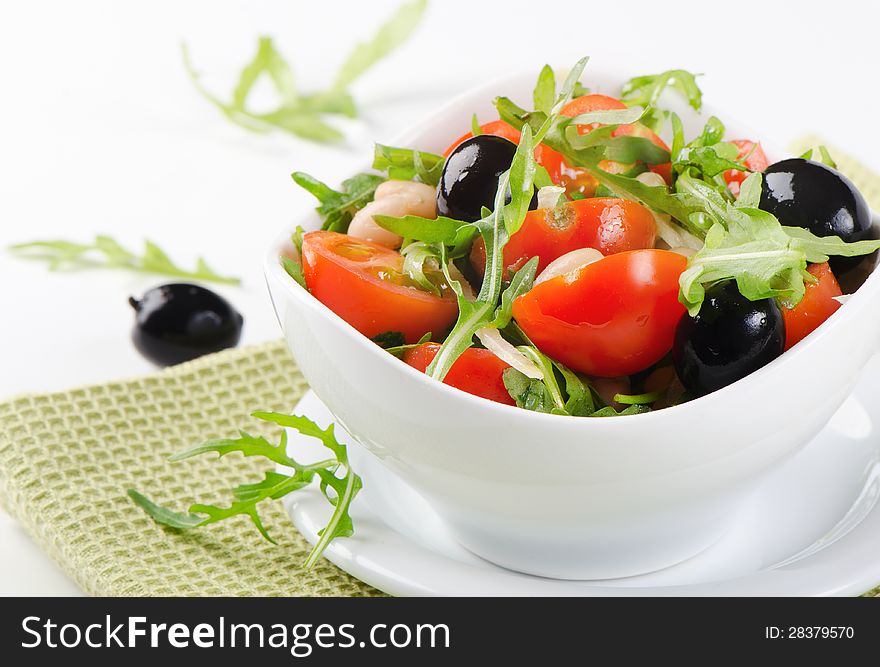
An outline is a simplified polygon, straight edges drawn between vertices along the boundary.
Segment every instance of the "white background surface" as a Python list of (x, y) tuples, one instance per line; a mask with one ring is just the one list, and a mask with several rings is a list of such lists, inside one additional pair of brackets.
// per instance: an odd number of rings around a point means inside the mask
[[(567, 63), (589, 53), (597, 67), (604, 62), (631, 63), (633, 75), (680, 67), (707, 74), (701, 81), (705, 98), (783, 145), (812, 130), (880, 171), (878, 53), (876, 49), (877, 9), (865, 2), (627, 2), (622, 10), (607, 3), (435, 0), (417, 36), (353, 87), (363, 119), (345, 124), (349, 139), (343, 146), (321, 147), (280, 134), (254, 135), (229, 123), (194, 91), (182, 66), (179, 44), (184, 39), (205, 84), (225, 98), (261, 34), (271, 34), (292, 63), (303, 90), (328, 84), (353, 41), (367, 37), (398, 3), (394, 0), (363, 2), (95, 2), (4, 2), (0, 15), (0, 245), (45, 238), (84, 240), (103, 232), (136, 247), (147, 236), (187, 267), (201, 254), (220, 272), (243, 277), (242, 288), (218, 288), (245, 314), (244, 344), (279, 335), (259, 270), (263, 249), (295, 212), (311, 205), (310, 195), (296, 190), (288, 175), (298, 168), (334, 184), (366, 160), (373, 140), (385, 140), (456, 93), (487, 78), (525, 67), (537, 70), (544, 62)], [(113, 272), (48, 273), (41, 263), (19, 261), (0, 250), (0, 398), (150, 372), (153, 367), (136, 353), (128, 338), (133, 318), (126, 298), (164, 281), (162, 277)], [(7, 516), (0, 514), (0, 594), (75, 594), (78, 590)]]

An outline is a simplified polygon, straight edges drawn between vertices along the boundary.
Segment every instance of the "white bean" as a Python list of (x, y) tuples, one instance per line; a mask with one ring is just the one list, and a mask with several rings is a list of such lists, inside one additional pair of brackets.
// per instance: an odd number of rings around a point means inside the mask
[(400, 217), (410, 214), (410, 202), (405, 196), (394, 194), (370, 202), (356, 213), (351, 222), (348, 231), (350, 236), (370, 241), (391, 249), (398, 249), (402, 242), (402, 237), (378, 225), (374, 219), (374, 215), (385, 215), (393, 217)]
[(435, 217), (436, 207), (436, 190), (432, 186), (412, 181), (390, 180), (378, 185), (373, 199), (379, 200), (392, 195), (400, 195), (405, 197), (410, 204), (409, 215), (431, 218)]
[(410, 181), (390, 180), (378, 185), (373, 200), (355, 214), (349, 227), (348, 235), (367, 240), (392, 249), (398, 249), (403, 241), (402, 237), (377, 225), (374, 215), (385, 215), (393, 217), (400, 217), (411, 215), (429, 218), (434, 217), (436, 210), (436, 191), (429, 185)]
[(550, 263), (538, 276), (533, 283), (537, 285), (552, 278), (562, 275), (572, 274), (581, 268), (603, 258), (602, 253), (594, 248), (584, 248), (572, 251), (561, 256)]

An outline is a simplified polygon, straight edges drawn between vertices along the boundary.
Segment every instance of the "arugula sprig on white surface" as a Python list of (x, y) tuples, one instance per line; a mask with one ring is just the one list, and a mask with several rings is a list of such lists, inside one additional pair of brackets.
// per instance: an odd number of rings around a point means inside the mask
[(258, 511), (258, 505), (267, 499), (277, 500), (318, 480), (322, 494), (334, 509), (327, 525), (320, 531), (318, 540), (304, 563), (304, 567), (311, 568), (333, 539), (350, 536), (355, 532), (349, 511), (351, 504), (362, 486), (361, 479), (351, 468), (346, 447), (336, 439), (333, 424), (323, 429), (307, 417), (273, 412), (255, 412), (252, 416), (263, 421), (294, 429), (304, 435), (317, 438), (332, 456), (311, 464), (302, 464), (287, 453), (287, 431), (282, 429), (278, 444), (274, 444), (265, 438), (241, 431), (238, 438), (212, 440), (171, 457), (170, 461), (179, 461), (207, 453), (217, 453), (219, 458), (234, 451), (246, 457), (258, 456), (290, 469), (289, 473), (277, 472), (274, 468), (265, 472), (263, 480), (255, 483), (239, 485), (231, 490), (234, 501), (227, 507), (197, 503), (190, 506), (187, 512), (178, 512), (158, 505), (135, 489), (127, 490), (131, 499), (159, 524), (181, 530), (193, 529), (238, 516), (248, 516), (265, 540), (276, 543), (264, 525)]
[[(324, 143), (339, 141), (344, 138), (342, 132), (324, 120), (328, 115), (357, 116), (357, 109), (349, 88), (363, 73), (387, 56), (407, 40), (418, 27), (427, 6), (427, 0), (416, 0), (400, 7), (369, 41), (356, 45), (339, 70), (332, 84), (325, 90), (305, 95), (298, 90), (292, 68), (276, 48), (271, 38), (267, 36), (261, 37), (254, 57), (242, 70), (228, 102), (223, 101), (205, 88), (200, 81), (200, 76), (191, 63), (187, 47), (183, 46), (184, 63), (196, 89), (232, 122), (254, 132), (281, 130), (307, 140)], [(278, 97), (278, 106), (270, 112), (255, 112), (250, 109), (248, 102), (257, 80), (265, 76), (271, 81)]]
[(194, 270), (188, 270), (180, 267), (156, 244), (148, 240), (144, 242), (144, 251), (140, 254), (130, 251), (108, 235), (97, 235), (93, 243), (81, 243), (64, 240), (45, 240), (22, 243), (10, 246), (9, 250), (21, 258), (47, 261), (50, 271), (72, 270), (87, 268), (112, 268), (159, 274), (178, 278), (239, 285), (241, 279), (218, 274), (200, 257)]

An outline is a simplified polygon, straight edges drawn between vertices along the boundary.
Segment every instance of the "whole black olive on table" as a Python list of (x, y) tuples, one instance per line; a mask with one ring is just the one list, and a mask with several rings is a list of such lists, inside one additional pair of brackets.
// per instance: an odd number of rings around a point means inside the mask
[(162, 285), (147, 291), (140, 301), (130, 297), (129, 302), (136, 311), (136, 320), (132, 336), (135, 346), (145, 357), (162, 366), (172, 365), (237, 345), (241, 335), (243, 318), (226, 300), (210, 290), (194, 284), (177, 283)]
[(685, 315), (677, 326), (672, 354), (678, 376), (685, 388), (694, 396), (701, 396), (733, 383), (767, 364), (783, 353), (785, 340), (784, 319), (775, 299), (752, 301), (741, 295), (734, 281), (726, 281), (709, 287), (700, 311), (694, 319)]
[[(872, 238), (871, 214), (867, 202), (851, 181), (836, 170), (823, 164), (801, 158), (791, 158), (773, 164), (764, 171), (759, 208), (773, 214), (784, 225), (806, 228), (817, 236), (838, 236), (847, 243)], [(831, 259), (832, 269), (844, 270), (855, 265), (861, 258), (844, 258), (836, 257)]]
[[(462, 142), (446, 159), (439, 184), (437, 198), (437, 211), (439, 215), (470, 222), (480, 219), (482, 206), (493, 210), (498, 179), (510, 166), (516, 150), (516, 145), (507, 139), (491, 135), (479, 135)], [(537, 194), (534, 192), (530, 206), (532, 210), (537, 207)], [(510, 196), (509, 192), (506, 198), (509, 202)]]

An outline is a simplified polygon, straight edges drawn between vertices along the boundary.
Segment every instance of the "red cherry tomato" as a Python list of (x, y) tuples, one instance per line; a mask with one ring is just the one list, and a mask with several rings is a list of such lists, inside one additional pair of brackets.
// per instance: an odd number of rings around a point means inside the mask
[[(579, 97), (572, 100), (561, 109), (561, 115), (572, 117), (595, 111), (615, 110), (628, 108), (624, 103), (612, 97), (598, 94), (592, 94)], [(669, 147), (658, 135), (638, 122), (619, 126), (611, 136), (636, 136), (648, 139), (657, 146), (668, 151)], [(656, 165), (649, 165), (650, 170), (661, 175), (668, 184), (672, 183), (671, 163)], [(604, 161), (599, 166), (606, 171), (617, 173), (627, 170), (626, 166)], [(578, 125), (579, 134), (585, 134), (597, 128), (599, 124), (595, 123), (588, 125)]]
[[(550, 177), (554, 182), (558, 181), (563, 161), (562, 155), (545, 145), (540, 144), (534, 148), (534, 160), (546, 168)], [(480, 130), (484, 134), (502, 137), (518, 145), (521, 138), (521, 132), (503, 120), (496, 120), (481, 125)], [(443, 152), (443, 156), (447, 157), (463, 142), (473, 137), (473, 133), (469, 132), (460, 137)]]
[(442, 282), (442, 274), (436, 275), (441, 297), (419, 288), (403, 271), (403, 257), (398, 253), (373, 243), (335, 232), (317, 231), (304, 234), (302, 248), (303, 270), (306, 283), (312, 295), (366, 336), (371, 338), (385, 332), (393, 331), (402, 333), (407, 343), (414, 343), (427, 332), (440, 336), (452, 325), (458, 314), (457, 302), (451, 289)]
[[(607, 255), (626, 251), (653, 247), (656, 239), (656, 225), (652, 213), (639, 203), (613, 198), (589, 198), (566, 203), (554, 209), (537, 209), (528, 213), (521, 228), (508, 240), (503, 252), (505, 265), (511, 274), (532, 257), (539, 256), (538, 272), (542, 271), (549, 263), (567, 253), (581, 248), (592, 247)], [(477, 270), (482, 273), (485, 267), (485, 246), (480, 238), (472, 245), (471, 260)]]
[(839, 285), (828, 263), (809, 265), (808, 270), (819, 282), (807, 284), (805, 296), (794, 309), (782, 309), (785, 326), (786, 335), (785, 350), (789, 349), (812, 332), (835, 312), (842, 304), (833, 298), (843, 295)]
[(671, 350), (676, 326), (686, 310), (678, 301), (679, 278), (686, 266), (686, 258), (673, 252), (654, 249), (643, 249), (611, 255), (579, 269), (575, 277), (559, 276), (541, 283), (513, 302), (513, 315), (521, 328), (540, 350), (577, 371), (596, 376), (612, 377), (632, 374), (651, 367)]
[[(474, 395), (509, 405), (516, 405), (511, 397), (504, 386), (502, 373), (510, 366), (487, 350), (478, 348), (468, 348), (453, 364), (444, 379), (444, 383)], [(436, 355), (441, 346), (436, 343), (427, 343), (405, 351), (404, 361), (412, 367), (424, 372)]]
[[(769, 166), (768, 160), (760, 144), (749, 140), (734, 140), (730, 142), (739, 148), (738, 161), (746, 158), (744, 163), (748, 168), (754, 172), (761, 172)], [(724, 172), (724, 178), (729, 188), (734, 195), (738, 196), (742, 182), (747, 178), (748, 174), (740, 170), (728, 170)]]

